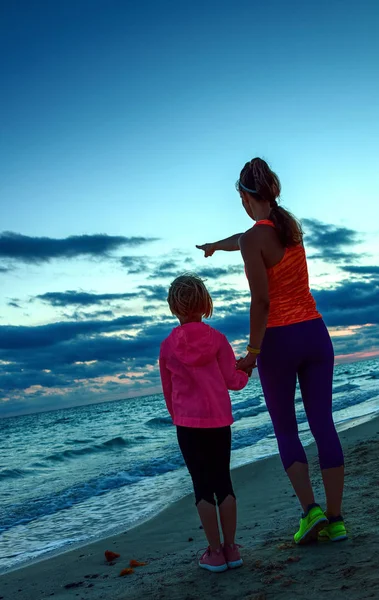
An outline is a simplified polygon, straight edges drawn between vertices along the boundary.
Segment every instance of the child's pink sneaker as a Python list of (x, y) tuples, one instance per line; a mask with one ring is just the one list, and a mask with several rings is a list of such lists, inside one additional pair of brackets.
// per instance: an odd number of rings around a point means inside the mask
[(232, 569), (237, 568), (243, 565), (243, 561), (240, 555), (239, 548), (241, 547), (237, 544), (229, 545), (224, 545), (223, 547), (225, 559), (228, 567)]
[(222, 548), (216, 550), (212, 550), (209, 546), (201, 557), (198, 563), (200, 567), (208, 570), (214, 572), (222, 572), (227, 570), (228, 568)]

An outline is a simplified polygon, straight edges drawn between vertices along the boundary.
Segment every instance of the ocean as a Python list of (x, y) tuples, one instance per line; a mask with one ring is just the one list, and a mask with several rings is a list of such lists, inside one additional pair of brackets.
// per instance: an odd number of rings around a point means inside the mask
[[(157, 513), (168, 505), (191, 491), (191, 483), (177, 446), (175, 430), (167, 413), (162, 394), (148, 396), (23, 416), (0, 419), (0, 572), (19, 566), (28, 561), (115, 533), (120, 533)], [(276, 443), (258, 379), (251, 379), (244, 391), (231, 393), (235, 423), (233, 427), (232, 468), (278, 453)], [(334, 417), (339, 429), (352, 426), (360, 416), (368, 418), (379, 413), (379, 367), (377, 359), (350, 364), (340, 364), (335, 368), (334, 389)], [(301, 437), (305, 445), (312, 441), (298, 391), (297, 411)]]

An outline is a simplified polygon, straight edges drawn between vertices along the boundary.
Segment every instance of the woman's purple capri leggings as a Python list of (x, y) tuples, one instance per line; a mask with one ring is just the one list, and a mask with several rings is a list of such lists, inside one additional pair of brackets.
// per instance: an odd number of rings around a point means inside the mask
[(333, 346), (327, 329), (322, 318), (286, 326), (267, 328), (258, 360), (258, 368), (267, 407), (271, 417), (283, 465), (286, 470), (296, 462), (307, 463), (307, 457), (299, 438), (295, 410), (296, 379), (298, 378), (305, 410), (311, 431), (317, 444), (321, 469), (337, 467), (344, 465), (343, 453), (332, 415), (332, 392), (334, 357)]

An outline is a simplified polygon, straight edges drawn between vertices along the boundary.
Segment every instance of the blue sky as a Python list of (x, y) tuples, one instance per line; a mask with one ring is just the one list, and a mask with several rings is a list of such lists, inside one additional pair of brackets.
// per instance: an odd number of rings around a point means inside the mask
[(160, 389), (156, 361), (160, 340), (174, 324), (164, 304), (167, 285), (176, 274), (188, 269), (203, 273), (215, 298), (215, 323), (227, 333), (237, 349), (242, 348), (248, 331), (248, 290), (238, 254), (221, 254), (205, 261), (193, 246), (247, 229), (251, 224), (233, 187), (243, 163), (257, 154), (266, 158), (282, 179), (282, 202), (304, 221), (312, 287), (332, 334), (338, 355), (366, 356), (379, 349), (378, 196), (379, 81), (377, 74), (379, 12), (375, 1), (267, 2), (133, 2), (69, 0), (65, 3), (17, 2), (2, 9), (0, 39), (3, 83), (1, 152), (0, 325), (0, 416), (134, 395)]

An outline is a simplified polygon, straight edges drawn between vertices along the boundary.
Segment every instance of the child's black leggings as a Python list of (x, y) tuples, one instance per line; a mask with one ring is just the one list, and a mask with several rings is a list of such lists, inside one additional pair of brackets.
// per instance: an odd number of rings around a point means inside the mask
[(230, 426), (219, 428), (192, 428), (177, 426), (177, 436), (180, 449), (193, 482), (196, 505), (203, 499), (215, 506), (215, 495), (219, 506), (228, 495), (235, 497), (230, 476), (231, 432)]

